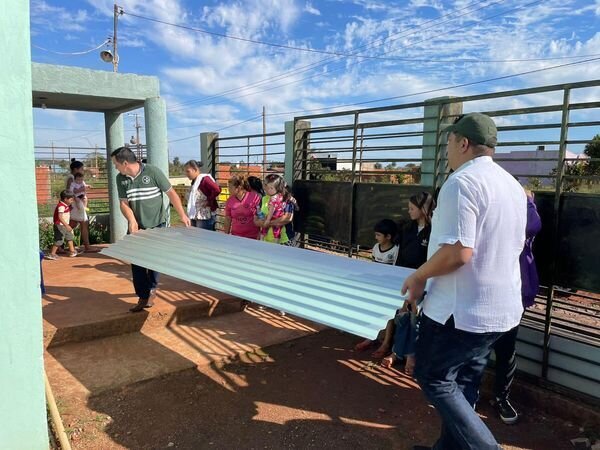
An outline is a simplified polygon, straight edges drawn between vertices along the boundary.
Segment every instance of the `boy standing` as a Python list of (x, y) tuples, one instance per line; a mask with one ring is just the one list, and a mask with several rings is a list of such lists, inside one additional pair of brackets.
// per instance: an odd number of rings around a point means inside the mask
[(72, 227), (69, 225), (70, 219), (71, 206), (74, 200), (74, 195), (64, 190), (60, 194), (60, 200), (55, 209), (53, 217), (54, 243), (49, 254), (45, 258), (53, 261), (59, 258), (56, 254), (58, 247), (63, 245), (66, 240), (69, 248), (69, 256), (72, 257), (78, 256), (73, 243), (74, 237)]

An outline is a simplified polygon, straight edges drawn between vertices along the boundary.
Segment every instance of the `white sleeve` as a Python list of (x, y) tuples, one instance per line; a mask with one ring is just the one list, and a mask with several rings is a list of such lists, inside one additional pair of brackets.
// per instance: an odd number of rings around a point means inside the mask
[(438, 229), (438, 245), (454, 244), (459, 240), (464, 247), (474, 248), (476, 237), (478, 206), (473, 188), (469, 188), (468, 184), (462, 179), (454, 178), (448, 180), (441, 191), (438, 206), (435, 212)]

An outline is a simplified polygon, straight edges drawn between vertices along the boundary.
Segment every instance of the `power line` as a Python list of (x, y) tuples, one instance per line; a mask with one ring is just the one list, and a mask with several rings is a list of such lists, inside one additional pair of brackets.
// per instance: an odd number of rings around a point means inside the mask
[(277, 48), (291, 50), (314, 53), (324, 54), (338, 56), (347, 56), (345, 53), (335, 52), (325, 50), (308, 48), (304, 47), (299, 47), (275, 43), (236, 36), (231, 35), (224, 33), (213, 32), (200, 28), (165, 21), (155, 18), (148, 17), (124, 11), (124, 13), (137, 18), (174, 27), (201, 33), (234, 40)]
[[(232, 98), (228, 98), (208, 103), (204, 103), (204, 105), (209, 105), (222, 103), (226, 101), (234, 101), (238, 99), (259, 94), (304, 81), (326, 75), (330, 75), (335, 72), (337, 72), (346, 68), (346, 66), (343, 66), (324, 73), (319, 73), (278, 85), (257, 91), (244, 94)], [(542, 2), (544, 0), (536, 0), (526, 4), (488, 16), (480, 20), (479, 22), (504, 15), (510, 12)], [(458, 27), (437, 35), (439, 36), (451, 33), (455, 31), (460, 31), (463, 27)], [(414, 42), (409, 45), (400, 48), (406, 48), (428, 40), (430, 38), (424, 38), (419, 41)], [(174, 110), (170, 110), (172, 112), (180, 111), (188, 107)], [(353, 64), (358, 65), (364, 61), (359, 61)], [(384, 53), (388, 53), (392, 51), (396, 51), (398, 49), (394, 49)]]
[[(230, 125), (214, 130), (211, 131), (213, 132), (217, 132), (243, 124), (249, 122), (254, 121), (258, 119), (263, 117), (262, 113), (261, 115), (255, 116), (250, 118)], [(168, 141), (170, 143), (178, 142), (191, 139), (196, 138), (200, 136), (200, 134), (197, 134), (189, 136), (186, 137)]]
[(61, 52), (50, 50), (40, 46), (33, 44), (31, 44), (32, 47), (51, 53), (61, 55), (74, 56), (87, 54), (97, 50), (108, 43), (109, 41), (108, 39), (103, 42), (97, 46), (91, 49), (83, 51), (77, 52)]
[(435, 93), (447, 90), (470, 86), (522, 76), (554, 69), (597, 61), (600, 61), (600, 57), (591, 59), (541, 68), (509, 75), (502, 76), (470, 82), (412, 93), (366, 101), (353, 103), (320, 108), (282, 112), (268, 114), (268, 116), (276, 116), (321, 111), (332, 109), (355, 106), (359, 106), (369, 104), (421, 95)]
[[(374, 40), (363, 45), (357, 48), (357, 52), (362, 49), (376, 48), (390, 41), (391, 37), (400, 35), (399, 38), (408, 36), (451, 22), (459, 18), (502, 2), (498, 1), (490, 3), (479, 8), (457, 15), (455, 13), (471, 8), (471, 7), (485, 2), (486, 0), (474, 1), (468, 5), (437, 18), (428, 20), (421, 24), (400, 32), (395, 33), (387, 37)], [(191, 100), (172, 105), (169, 109), (171, 112), (180, 110), (178, 109), (172, 109), (188, 104), (197, 103), (238, 91), (243, 90), (273, 81), (277, 81), (288, 77), (298, 73), (304, 73), (320, 66), (324, 66), (327, 62), (343, 59), (343, 57), (332, 57), (330, 56), (314, 63), (285, 72), (276, 76), (267, 78), (247, 85), (232, 89), (227, 90), (210, 96)], [(440, 22), (439, 20), (452, 15), (452, 19)], [(434, 23), (428, 27), (424, 27), (424, 25)]]

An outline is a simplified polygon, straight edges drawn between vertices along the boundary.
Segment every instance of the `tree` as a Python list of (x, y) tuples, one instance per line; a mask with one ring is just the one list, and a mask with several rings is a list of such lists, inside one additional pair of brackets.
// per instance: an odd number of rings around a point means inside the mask
[(381, 163), (377, 162), (374, 164), (374, 168), (377, 169), (382, 169), (383, 167), (383, 165)]
[[(527, 188), (528, 186), (529, 190), (536, 190), (542, 187), (542, 183), (539, 177), (530, 177), (528, 181)], [(556, 171), (556, 169), (553, 170)]]
[[(600, 159), (600, 134), (598, 134), (584, 147), (584, 154), (591, 158), (596, 159)], [(600, 161), (587, 161), (587, 169), (586, 171), (587, 175), (600, 175)]]
[(169, 164), (169, 175), (172, 176), (179, 176), (183, 175), (184, 170), (183, 166), (180, 161), (179, 157), (175, 156), (177, 157), (174, 157), (172, 163)]

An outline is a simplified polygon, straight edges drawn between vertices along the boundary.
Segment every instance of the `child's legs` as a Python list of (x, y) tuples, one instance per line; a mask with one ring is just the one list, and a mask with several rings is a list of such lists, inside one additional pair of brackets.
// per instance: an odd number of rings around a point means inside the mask
[(71, 253), (75, 253), (74, 242), (73, 244), (74, 239), (74, 235), (73, 230), (69, 231), (65, 228), (61, 227), (62, 235), (63, 233), (63, 238), (67, 243), (68, 248)]
[(54, 239), (54, 243), (52, 247), (50, 253), (55, 256), (58, 249), (58, 247), (62, 246), (64, 242), (64, 235), (62, 229), (60, 228), (55, 224), (53, 226)]
[(81, 221), (79, 223), (81, 227), (81, 238), (83, 243), (86, 248), (90, 246), (89, 237), (89, 222), (87, 221)]
[(389, 319), (387, 323), (385, 330), (384, 338), (383, 341), (382, 346), (387, 346), (385, 347), (391, 348), (393, 342), (393, 338), (395, 330), (395, 328), (394, 319)]

